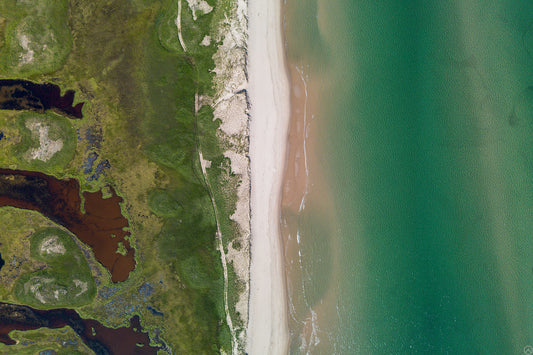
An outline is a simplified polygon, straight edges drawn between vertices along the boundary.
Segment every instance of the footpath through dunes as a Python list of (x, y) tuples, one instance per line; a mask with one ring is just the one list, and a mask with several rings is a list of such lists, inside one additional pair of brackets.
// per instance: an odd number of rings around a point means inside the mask
[(46, 327), (52, 329), (62, 328), (66, 326), (70, 326), (85, 344), (98, 355), (117, 354), (157, 354), (160, 347), (151, 346), (148, 333), (144, 332), (140, 324), (140, 319), (137, 314), (131, 318), (129, 327), (109, 328), (104, 326), (96, 320), (88, 319), (82, 319), (76, 311), (69, 309), (38, 310), (27, 306), (5, 303), (0, 303), (0, 342), (10, 346), (16, 343), (9, 335), (12, 330), (26, 331)]
[(66, 117), (79, 119), (83, 118), (82, 109), (84, 102), (79, 103), (73, 106), (75, 92), (68, 89), (62, 97), (60, 86), (51, 83), (39, 84), (24, 80), (14, 79), (0, 79), (0, 109), (7, 110), (30, 110), (42, 113), (48, 110), (53, 110)]
[(7, 206), (38, 211), (46, 217), (70, 230), (80, 240), (91, 247), (97, 260), (110, 272), (112, 282), (126, 281), (130, 272), (135, 269), (135, 250), (126, 238), (131, 233), (123, 229), (129, 226), (129, 222), (122, 214), (120, 203), (124, 200), (109, 186), (110, 196), (104, 198), (102, 191), (92, 192), (83, 192), (84, 204), (84, 212), (82, 212), (82, 205), (79, 182), (74, 179), (60, 179), (38, 172), (4, 169), (0, 169), (0, 207)]

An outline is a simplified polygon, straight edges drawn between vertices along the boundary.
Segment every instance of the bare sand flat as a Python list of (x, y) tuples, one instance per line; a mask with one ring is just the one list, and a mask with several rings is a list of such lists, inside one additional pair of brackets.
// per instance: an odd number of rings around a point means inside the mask
[(248, 61), (250, 113), (251, 117), (250, 131), (251, 207), (251, 253), (249, 317), (247, 350), (249, 354), (287, 354), (288, 337), (287, 314), (287, 304), (280, 229), (280, 211), (281, 191), (286, 155), (286, 149), (290, 110), (289, 88), (281, 28), (281, 0), (250, 0), (248, 9), (249, 19)]

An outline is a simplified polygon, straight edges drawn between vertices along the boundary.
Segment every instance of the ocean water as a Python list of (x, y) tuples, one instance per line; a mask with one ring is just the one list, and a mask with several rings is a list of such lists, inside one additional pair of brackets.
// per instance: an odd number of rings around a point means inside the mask
[(290, 354), (533, 354), (533, 342), (533, 1), (517, 0), (453, 0), (447, 1), (285, 0), (285, 28), (288, 60), (304, 73), (313, 103), (309, 125), (312, 147), (311, 182), (305, 206), (289, 217), (297, 226), (297, 250), (286, 257), (291, 315)]

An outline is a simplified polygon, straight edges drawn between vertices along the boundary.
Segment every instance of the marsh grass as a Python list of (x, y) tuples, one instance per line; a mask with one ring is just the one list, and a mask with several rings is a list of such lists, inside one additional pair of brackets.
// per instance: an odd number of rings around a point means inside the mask
[(68, 0), (61, 0), (47, 2), (32, 0), (21, 1), (7, 0), (0, 5), (1, 14), (8, 14), (4, 32), (5, 43), (0, 50), (0, 72), (5, 75), (14, 76), (29, 76), (54, 72), (62, 67), (72, 47), (72, 40), (70, 30), (67, 23), (68, 15)]
[[(0, 141), (0, 166), (5, 167), (29, 170), (39, 171), (59, 177), (72, 174), (65, 173), (69, 168), (76, 153), (77, 145), (77, 140), (74, 125), (69, 119), (52, 113), (40, 114), (32, 112), (24, 112), (0, 111), (0, 131), (5, 135)], [(29, 153), (30, 151), (39, 149), (41, 144), (38, 130), (32, 132), (27, 125), (29, 123), (37, 123), (46, 127), (47, 133), (44, 140), (61, 140), (61, 148), (47, 159), (32, 159)]]
[(0, 210), (0, 224), (2, 227), (0, 230), (0, 240), (2, 257), (6, 262), (0, 273), (0, 296), (2, 301), (15, 302), (16, 300), (13, 295), (13, 287), (16, 281), (21, 275), (30, 273), (43, 268), (45, 265), (41, 262), (32, 258), (30, 254), (30, 236), (38, 229), (43, 229), (55, 226), (52, 222), (45, 218), (37, 212), (26, 210), (22, 210), (11, 207), (2, 207)]
[[(231, 350), (230, 333), (225, 321), (222, 268), (216, 245), (216, 227), (212, 203), (203, 179), (198, 158), (199, 146), (213, 163), (207, 174), (217, 206), (225, 240), (232, 238), (234, 227), (229, 218), (235, 198), (230, 188), (222, 188), (222, 184), (235, 182), (228, 178), (228, 164), (218, 143), (216, 131), (220, 123), (213, 120), (212, 109), (205, 105), (195, 116), (195, 95), (213, 95), (214, 63), (212, 57), (216, 50), (216, 40), (207, 47), (198, 45), (205, 35), (215, 37), (217, 25), (231, 5), (231, 1), (207, 2), (216, 9), (194, 21), (186, 2), (182, 1), (182, 22), (188, 53), (183, 53), (177, 46), (177, 32), (172, 17), (177, 8), (176, 0), (148, 1), (113, 0), (107, 1), (68, 0), (66, 24), (70, 27), (72, 49), (65, 58), (64, 52), (57, 51), (52, 65), (43, 67), (46, 71), (31, 70), (21, 71), (9, 63), (20, 56), (20, 48), (16, 51), (15, 28), (29, 13), (16, 5), (14, 0), (0, 4), (1, 16), (8, 18), (4, 30), (5, 43), (0, 52), (5, 54), (0, 71), (9, 77), (24, 76), (57, 83), (62, 87), (76, 90), (76, 100), (85, 101), (83, 120), (75, 122), (65, 131), (78, 130), (74, 157), (61, 159), (57, 163), (30, 167), (59, 175), (75, 177), (79, 180), (83, 189), (94, 191), (110, 183), (124, 199), (123, 212), (129, 218), (138, 265), (126, 282), (112, 285), (107, 272), (97, 265), (91, 265), (91, 270), (99, 285), (94, 301), (76, 309), (83, 317), (97, 319), (107, 326), (125, 326), (133, 314), (140, 314), (145, 329), (151, 332), (161, 331), (160, 336), (176, 353), (211, 354)], [(16, 115), (0, 113), (0, 123), (5, 124), (7, 133), (20, 132), (17, 137), (0, 143), (19, 151), (11, 159), (0, 152), (0, 164), (16, 167), (25, 166), (20, 158), (33, 143)], [(109, 160), (111, 167), (96, 180), (89, 182), (81, 167), (90, 150), (99, 154), (98, 161)], [(139, 286), (148, 282), (154, 289), (152, 296), (139, 296)], [(65, 1), (55, 3), (39, 2), (38, 6), (54, 8), (42, 11), (60, 11)], [(90, 131), (101, 132), (98, 142), (88, 142), (84, 133)], [(52, 31), (63, 23), (62, 15), (47, 25)], [(151, 305), (165, 315), (155, 315), (147, 310), (146, 305)], [(46, 117), (59, 125), (62, 119), (51, 114)], [(65, 271), (58, 261), (56, 275)], [(35, 260), (36, 264), (53, 262), (49, 260)], [(69, 48), (69, 39), (63, 37), (62, 42)], [(9, 237), (0, 233), (1, 242)], [(108, 295), (104, 290), (115, 290)]]
[(43, 309), (80, 306), (91, 302), (96, 292), (96, 286), (85, 258), (76, 244), (68, 233), (58, 228), (49, 228), (32, 234), (30, 248), (32, 258), (45, 263), (45, 269), (23, 275), (17, 280), (14, 291), (17, 298), (23, 303)]
[[(19, 144), (13, 146), (12, 155), (16, 160), (17, 164), (20, 169), (40, 171), (50, 174), (60, 174), (70, 162), (74, 156), (77, 142), (76, 133), (72, 124), (69, 119), (52, 113), (46, 114), (37, 114), (29, 112), (23, 112), (16, 118), (21, 140)], [(44, 149), (43, 145), (47, 144), (51, 141), (60, 141), (61, 148), (47, 159), (32, 158), (29, 153), (36, 150)], [(48, 142), (41, 142), (37, 129), (33, 131), (28, 127), (32, 124), (36, 124), (46, 128), (47, 132), (45, 138)]]
[(22, 331), (15, 330), (10, 333), (11, 337), (19, 343), (10, 346), (6, 346), (0, 343), (0, 353), (5, 354), (14, 354), (29, 355), (42, 354), (44, 350), (53, 350), (55, 355), (71, 355), (94, 354), (78, 337), (70, 327), (55, 329), (41, 328), (36, 330)]

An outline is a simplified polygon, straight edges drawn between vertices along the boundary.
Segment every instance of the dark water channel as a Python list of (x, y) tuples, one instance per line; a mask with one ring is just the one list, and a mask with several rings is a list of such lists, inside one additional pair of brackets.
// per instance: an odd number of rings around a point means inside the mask
[(0, 79), (0, 109), (9, 110), (30, 110), (42, 113), (48, 110), (53, 110), (61, 114), (71, 118), (77, 118), (79, 119), (83, 117), (82, 112), (83, 102), (77, 104), (73, 106), (75, 92), (72, 90), (67, 90), (63, 96), (61, 96), (61, 90), (59, 86), (50, 83), (40, 84), (34, 83), (30, 81), (15, 79)]
[[(0, 207), (7, 206), (37, 211), (44, 216), (68, 229), (93, 250), (95, 257), (110, 273), (112, 282), (126, 281), (131, 271), (135, 269), (135, 250), (126, 238), (131, 233), (123, 229), (129, 227), (128, 220), (123, 216), (120, 205), (123, 199), (109, 186), (110, 196), (105, 198), (102, 192), (84, 192), (80, 197), (80, 185), (76, 179), (60, 179), (38, 172), (4, 169), (0, 169)], [(156, 354), (160, 347), (151, 347), (149, 335), (143, 332), (137, 315), (131, 318), (129, 327), (107, 328), (97, 321), (90, 319), (82, 319), (76, 311), (69, 309), (38, 310), (27, 306), (0, 302), (0, 342), (10, 346), (16, 342), (8, 336), (12, 330), (26, 331), (45, 327), (53, 329), (70, 326), (84, 343), (98, 355), (117, 354)], [(83, 102), (73, 106), (75, 92), (68, 89), (62, 97), (59, 86), (47, 83), (39, 84), (23, 80), (0, 79), (0, 110), (29, 110), (41, 113), (51, 110), (70, 118), (82, 118)], [(115, 252), (120, 244), (125, 251), (124, 255)], [(0, 256), (0, 270), (5, 262)]]
[(148, 334), (142, 331), (139, 316), (135, 316), (130, 319), (130, 326), (115, 329), (106, 327), (94, 320), (81, 318), (78, 313), (70, 309), (39, 310), (26, 306), (0, 302), (0, 342), (10, 346), (16, 342), (8, 336), (12, 330), (28, 331), (44, 327), (55, 329), (67, 326), (71, 327), (84, 343), (98, 355), (125, 354), (157, 354), (159, 347), (150, 346), (150, 340)]
[[(82, 241), (91, 247), (97, 260), (111, 273), (111, 281), (116, 282), (125, 281), (135, 266), (135, 250), (126, 238), (131, 233), (123, 229), (129, 226), (128, 220), (122, 215), (120, 204), (123, 200), (110, 186), (110, 197), (104, 198), (101, 191), (93, 192), (83, 192), (84, 206), (84, 212), (82, 212), (82, 201), (79, 182), (74, 179), (60, 179), (38, 172), (34, 172), (4, 169), (0, 169), (0, 207), (7, 206), (37, 211), (51, 220), (67, 228)], [(116, 252), (121, 242), (125, 250), (124, 256)]]

